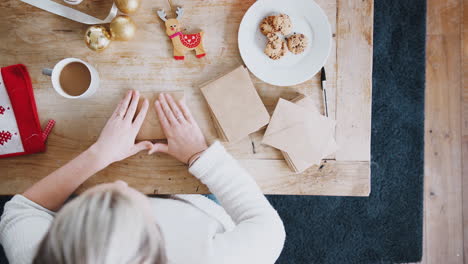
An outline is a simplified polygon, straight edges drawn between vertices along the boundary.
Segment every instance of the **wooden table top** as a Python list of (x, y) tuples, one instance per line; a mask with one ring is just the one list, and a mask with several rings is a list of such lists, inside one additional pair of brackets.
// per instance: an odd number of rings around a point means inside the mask
[[(44, 153), (4, 159), (0, 160), (0, 194), (12, 194), (21, 192), (38, 180), (64, 164), (92, 144), (120, 99), (127, 90), (154, 91), (184, 90), (189, 106), (210, 143), (218, 139), (206, 103), (199, 90), (199, 85), (242, 64), (237, 45), (237, 33), (241, 18), (255, 0), (239, 0), (173, 1), (173, 5), (182, 5), (185, 11), (182, 23), (189, 32), (201, 28), (206, 32), (205, 43), (207, 57), (198, 60), (192, 52), (187, 54), (184, 62), (172, 59), (172, 46), (164, 31), (164, 26), (154, 11), (163, 7), (169, 12), (168, 1), (144, 1), (136, 14), (131, 15), (139, 27), (134, 39), (128, 42), (112, 42), (108, 49), (101, 53), (92, 52), (85, 45), (83, 39), (87, 26), (46, 12), (16, 0), (0, 1), (0, 66), (22, 63), (28, 67), (33, 84), (40, 119), (44, 125), (48, 119), (55, 119), (57, 123), (47, 142), (48, 150)], [(300, 174), (294, 174), (288, 167), (279, 150), (260, 144), (264, 130), (255, 133), (235, 144), (224, 143), (228, 151), (251, 173), (266, 194), (280, 194), (366, 196), (370, 194), (370, 132), (371, 124), (373, 1), (317, 0), (327, 15), (332, 26), (333, 40), (332, 51), (326, 65), (328, 84), (328, 104), (330, 116), (337, 120), (336, 139), (340, 148), (334, 156)], [(207, 188), (187, 172), (186, 166), (163, 154), (151, 156), (142, 153), (114, 164), (92, 177), (79, 188), (78, 192), (97, 184), (121, 179), (128, 182), (130, 186), (148, 194), (191, 193), (208, 193)], [(81, 58), (91, 64), (100, 72), (101, 86), (97, 93), (89, 99), (73, 100), (62, 98), (52, 88), (50, 78), (41, 74), (42, 68), (51, 67), (60, 60), (67, 57)], [(263, 101), (271, 113), (279, 97), (292, 100), (298, 92), (311, 96), (319, 109), (323, 109), (319, 75), (300, 85), (289, 87), (277, 87), (264, 83), (252, 75), (253, 81)], [(78, 8), (100, 17), (104, 17), (111, 4), (110, 0), (97, 1), (85, 0)]]

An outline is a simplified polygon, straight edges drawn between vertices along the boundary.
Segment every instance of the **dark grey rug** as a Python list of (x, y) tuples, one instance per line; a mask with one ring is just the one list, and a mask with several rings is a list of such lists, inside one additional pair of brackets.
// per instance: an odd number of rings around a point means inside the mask
[[(286, 196), (268, 196), (269, 200), (279, 212), (285, 223), (287, 234), (286, 245), (277, 263), (294, 264), (325, 263), (335, 264), (348, 263), (380, 263), (415, 262), (420, 261), (422, 254), (423, 180), (424, 115), (425, 27), (426, 4), (424, 0), (375, 0), (374, 21), (373, 99), (372, 128), (372, 192), (369, 198)], [(2, 250), (0, 256), (0, 263), (7, 263)], [(11, 197), (0, 197), (1, 205)]]
[(425, 57), (425, 28), (426, 2), (422, 0), (375, 0), (374, 21), (373, 97), (372, 126), (372, 163), (371, 194), (369, 198), (318, 197), (292, 196), (268, 196), (269, 200), (279, 212), (285, 224), (287, 235), (285, 247), (277, 263), (291, 264), (316, 263), (377, 263), (418, 262), (422, 256), (423, 181)]

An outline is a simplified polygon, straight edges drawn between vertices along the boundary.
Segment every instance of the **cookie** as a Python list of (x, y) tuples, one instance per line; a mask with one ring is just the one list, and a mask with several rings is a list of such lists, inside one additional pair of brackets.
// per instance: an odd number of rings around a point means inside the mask
[(269, 43), (270, 41), (272, 45), (276, 50), (276, 48), (281, 47), (283, 41), (282, 40), (276, 33), (268, 33), (266, 36), (268, 40)]
[(270, 33), (274, 33), (275, 31), (274, 27), (273, 26), (273, 21), (275, 17), (273, 16), (268, 16), (264, 18), (260, 24), (260, 31), (265, 35), (269, 34)]
[(298, 54), (303, 53), (308, 44), (308, 40), (306, 36), (303, 34), (295, 34), (287, 38), (287, 45), (289, 50), (294, 54)]
[(273, 27), (275, 31), (284, 35), (287, 35), (291, 33), (292, 29), (292, 24), (291, 20), (289, 16), (285, 14), (279, 14), (281, 15), (274, 16), (272, 23)]
[(282, 41), (281, 40), (281, 45), (277, 45), (277, 47), (274, 42), (269, 42), (265, 48), (264, 53), (270, 58), (274, 60), (277, 60), (284, 56), (287, 52), (288, 51), (286, 42)]

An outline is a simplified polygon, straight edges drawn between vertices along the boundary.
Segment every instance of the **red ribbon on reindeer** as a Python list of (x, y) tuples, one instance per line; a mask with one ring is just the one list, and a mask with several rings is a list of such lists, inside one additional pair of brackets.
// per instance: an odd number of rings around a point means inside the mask
[(177, 16), (176, 18), (167, 19), (167, 16), (164, 10), (160, 10), (157, 12), (159, 17), (165, 22), (166, 32), (169, 37), (172, 41), (174, 49), (174, 58), (177, 60), (184, 60), (185, 53), (191, 50), (195, 50), (196, 56), (197, 58), (201, 58), (206, 55), (203, 45), (204, 31), (194, 34), (183, 34), (180, 30), (180, 24), (179, 20), (183, 14), (183, 9), (178, 6), (176, 12)]

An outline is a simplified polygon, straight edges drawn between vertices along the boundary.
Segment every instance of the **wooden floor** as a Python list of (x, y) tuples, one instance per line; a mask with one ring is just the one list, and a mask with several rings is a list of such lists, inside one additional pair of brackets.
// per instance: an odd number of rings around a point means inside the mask
[(425, 188), (424, 197), (425, 201), (424, 218), (424, 251), (422, 263), (468, 263), (468, 66), (468, 0), (428, 0), (426, 73), (425, 138)]

